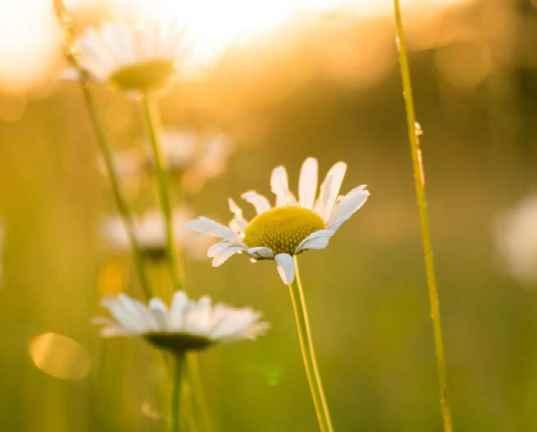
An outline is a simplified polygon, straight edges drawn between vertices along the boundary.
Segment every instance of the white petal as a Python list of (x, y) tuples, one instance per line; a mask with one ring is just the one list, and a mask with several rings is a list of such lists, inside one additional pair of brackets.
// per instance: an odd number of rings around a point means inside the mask
[(212, 258), (213, 258), (219, 254), (230, 246), (230, 242), (219, 242), (214, 244), (210, 247), (209, 248), (207, 252), (207, 257)]
[(188, 305), (188, 299), (183, 291), (177, 291), (174, 295), (168, 314), (169, 328), (175, 330), (181, 330), (183, 324), (184, 316), (184, 312)]
[(288, 175), (286, 170), (283, 166), (279, 166), (273, 169), (271, 177), (271, 190), (276, 196), (276, 206), (282, 206), (292, 204), (296, 202), (294, 195), (290, 192), (289, 188)]
[(159, 330), (168, 330), (167, 310), (166, 306), (161, 299), (157, 298), (152, 298), (149, 302), (149, 310), (154, 318), (157, 324), (158, 324)]
[(227, 241), (234, 242), (240, 242), (236, 234), (229, 228), (224, 225), (210, 219), (202, 216), (195, 219), (186, 223), (185, 227), (194, 231), (219, 237)]
[(318, 183), (318, 164), (317, 159), (310, 157), (305, 160), (301, 169), (299, 181), (299, 193), (300, 205), (305, 208), (312, 209), (314, 204)]
[(314, 249), (325, 249), (328, 245), (331, 238), (334, 234), (334, 231), (327, 229), (323, 229), (314, 232), (304, 239), (299, 245), (296, 249), (295, 254), (305, 250)]
[(255, 207), (257, 214), (260, 214), (270, 210), (271, 206), (267, 198), (260, 194), (254, 191), (249, 191), (242, 194), (241, 196), (243, 199), (251, 204)]
[(344, 162), (339, 162), (334, 165), (331, 168), (328, 172), (320, 188), (320, 194), (315, 206), (315, 211), (326, 221), (328, 221), (332, 212), (333, 207), (339, 194), (339, 191), (341, 187), (347, 166)]
[(229, 198), (228, 202), (230, 210), (234, 215), (234, 216), (229, 225), (231, 229), (239, 235), (242, 235), (247, 225), (247, 222), (243, 215), (242, 209), (237, 205), (233, 199)]
[(214, 267), (218, 267), (222, 265), (224, 263), (231, 257), (236, 254), (244, 250), (245, 249), (241, 246), (234, 246), (230, 245), (225, 249), (221, 250), (218, 254), (214, 256), (212, 263), (213, 268)]
[(334, 232), (346, 221), (365, 204), (370, 194), (366, 189), (367, 185), (361, 185), (347, 193), (334, 209), (333, 213), (328, 222), (328, 228)]
[(291, 284), (294, 280), (295, 276), (295, 272), (294, 267), (293, 258), (290, 254), (282, 253), (275, 256), (275, 260), (277, 264), (277, 270), (283, 282), (287, 285)]
[(265, 247), (255, 247), (247, 249), (247, 253), (252, 256), (256, 258), (271, 258), (275, 255), (274, 254), (271, 248)]

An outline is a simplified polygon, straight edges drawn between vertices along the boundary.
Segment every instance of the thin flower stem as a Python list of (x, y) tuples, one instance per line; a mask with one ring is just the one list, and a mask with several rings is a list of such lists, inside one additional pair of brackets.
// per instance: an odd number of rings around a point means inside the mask
[(396, 41), (399, 52), (399, 60), (407, 122), (408, 135), (414, 175), (416, 196), (419, 212), (421, 228), (421, 234), (428, 291), (434, 335), (437, 370), (440, 392), (440, 402), (444, 432), (452, 432), (453, 428), (449, 401), (448, 397), (447, 372), (443, 334), (440, 311), (439, 300), (433, 254), (433, 250), (430, 232), (430, 227), (425, 186), (424, 170), (423, 166), (413, 98), (411, 78), (404, 31), (399, 0), (394, 0), (394, 8), (396, 28)]
[(172, 207), (168, 174), (165, 164), (164, 156), (161, 148), (158, 127), (159, 129), (159, 115), (150, 95), (144, 94), (142, 101), (144, 118), (150, 142), (158, 184), (159, 199), (165, 226), (166, 234), (166, 243), (170, 276), (175, 290), (182, 288), (181, 276), (176, 249), (172, 213)]
[(199, 355), (196, 353), (187, 354), (187, 358), (188, 380), (190, 384), (192, 392), (192, 397), (197, 405), (198, 407), (201, 420), (202, 430), (208, 432), (212, 430), (212, 427), (209, 415), (209, 410), (200, 371), (199, 360)]
[[(185, 289), (184, 274), (181, 263), (181, 256), (175, 244), (175, 237), (172, 216), (172, 207), (171, 200), (170, 185), (164, 157), (162, 153), (159, 136), (160, 118), (157, 108), (151, 99), (152, 96), (145, 94), (142, 101), (145, 121), (154, 161), (157, 178), (160, 204), (165, 224), (166, 234), (166, 244), (168, 255), (168, 265), (171, 279), (175, 289)], [(205, 431), (211, 430), (207, 405), (199, 370), (197, 354), (194, 354), (187, 357), (188, 380), (192, 388), (192, 393), (200, 411)]]
[(84, 72), (79, 69), (80, 83), (84, 98), (93, 127), (95, 131), (99, 148), (104, 160), (115, 202), (126, 231), (132, 251), (134, 265), (142, 290), (147, 298), (151, 298), (151, 292), (147, 276), (144, 265), (141, 249), (135, 233), (133, 218), (130, 209), (124, 196), (120, 185), (119, 178), (112, 155), (111, 147), (104, 130), (97, 108), (94, 98), (89, 87), (87, 79)]
[(181, 428), (180, 425), (180, 409), (181, 389), (181, 385), (182, 373), (184, 365), (185, 358), (185, 354), (175, 354), (174, 358), (172, 384), (172, 388), (170, 412), (170, 432), (179, 432)]
[(122, 190), (112, 154), (112, 150), (102, 122), (99, 116), (97, 106), (89, 85), (86, 72), (81, 68), (76, 59), (69, 51), (69, 45), (73, 37), (73, 31), (70, 18), (66, 10), (62, 0), (53, 0), (53, 7), (60, 23), (65, 32), (67, 40), (65, 49), (67, 61), (77, 70), (81, 88), (93, 128), (95, 132), (100, 151), (104, 160), (116, 205), (126, 231), (131, 248), (136, 273), (145, 296), (149, 299), (151, 296), (151, 289), (145, 269), (141, 249), (135, 233), (133, 218), (128, 204)]
[(320, 432), (333, 432), (334, 430), (320, 374), (315, 352), (307, 308), (299, 270), (298, 261), (294, 256), (294, 263), (296, 276), (294, 281), (289, 287), (290, 296), (296, 323), (298, 336), (306, 374), (319, 426)]

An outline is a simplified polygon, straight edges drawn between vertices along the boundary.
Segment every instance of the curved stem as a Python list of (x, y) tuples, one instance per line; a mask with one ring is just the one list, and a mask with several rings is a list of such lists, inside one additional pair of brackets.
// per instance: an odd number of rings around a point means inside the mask
[(319, 426), (320, 432), (333, 432), (334, 430), (329, 409), (324, 390), (316, 356), (305, 298), (299, 271), (298, 261), (295, 255), (294, 260), (295, 272), (296, 276), (293, 282), (289, 287), (290, 296), (296, 323), (298, 336), (306, 374)]
[(422, 243), (429, 299), (434, 336), (438, 379), (440, 388), (440, 401), (444, 432), (452, 432), (453, 428), (450, 406), (448, 397), (447, 374), (443, 333), (441, 321), (438, 290), (437, 286), (430, 229), (429, 217), (425, 187), (425, 179), (415, 113), (410, 70), (406, 48), (406, 44), (399, 0), (394, 0), (394, 8), (396, 27), (396, 40), (399, 52), (399, 61), (406, 115), (407, 119), (407, 125), (415, 184), (415, 189), (420, 219)]
[(185, 356), (184, 354), (178, 354), (174, 356), (172, 384), (172, 388), (170, 412), (170, 432), (179, 432), (181, 428), (180, 427), (180, 408), (181, 390), (181, 386), (182, 372), (184, 364)]
[(151, 147), (158, 185), (159, 200), (164, 221), (166, 234), (166, 244), (170, 276), (175, 289), (182, 289), (181, 277), (178, 262), (173, 223), (172, 208), (168, 175), (165, 164), (165, 160), (161, 148), (158, 130), (158, 123), (159, 117), (156, 108), (149, 95), (145, 94), (143, 97), (142, 102), (145, 122)]
[(151, 292), (147, 276), (145, 270), (141, 248), (135, 233), (133, 218), (128, 205), (121, 188), (118, 175), (113, 158), (110, 144), (104, 131), (101, 119), (99, 117), (96, 104), (83, 71), (79, 70), (80, 80), (81, 87), (92, 124), (96, 134), (98, 144), (105, 164), (114, 198), (118, 211), (122, 220), (128, 237), (132, 252), (135, 269), (141, 286), (147, 299), (151, 297)]

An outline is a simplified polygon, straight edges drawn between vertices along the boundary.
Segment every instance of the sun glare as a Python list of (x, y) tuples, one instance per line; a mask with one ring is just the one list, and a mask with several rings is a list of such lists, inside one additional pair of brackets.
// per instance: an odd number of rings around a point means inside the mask
[(35, 80), (44, 76), (60, 53), (60, 33), (52, 12), (52, 2), (48, 0), (19, 0), (2, 2), (2, 11), (0, 15), (0, 88), (8, 88), (12, 91), (22, 90), (34, 84)]

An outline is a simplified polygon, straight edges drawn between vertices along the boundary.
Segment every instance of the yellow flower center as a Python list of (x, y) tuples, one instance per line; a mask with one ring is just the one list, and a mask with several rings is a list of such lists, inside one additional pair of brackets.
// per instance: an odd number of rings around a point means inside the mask
[(121, 89), (129, 91), (133, 90), (146, 91), (162, 86), (171, 75), (174, 67), (172, 62), (168, 60), (152, 60), (149, 61), (126, 66), (118, 70), (110, 76), (110, 81), (120, 87)]
[(257, 216), (249, 222), (245, 230), (245, 236), (244, 241), (248, 247), (270, 247), (275, 254), (284, 253), (293, 254), (300, 243), (308, 236), (314, 232), (325, 228), (325, 223), (319, 215), (308, 209), (295, 206), (287, 206), (274, 208)]

